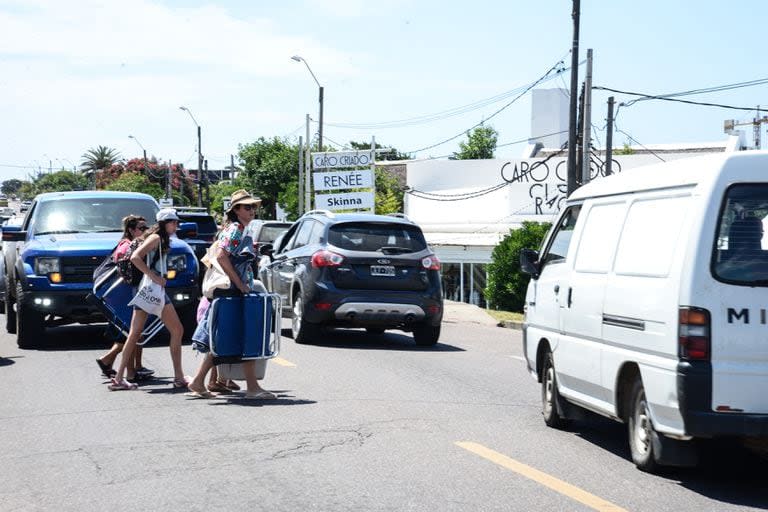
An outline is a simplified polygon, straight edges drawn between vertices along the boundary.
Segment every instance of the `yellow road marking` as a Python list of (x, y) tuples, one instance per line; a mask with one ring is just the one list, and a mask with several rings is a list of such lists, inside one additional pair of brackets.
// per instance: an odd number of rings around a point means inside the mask
[(281, 366), (288, 367), (296, 367), (296, 364), (293, 363), (280, 357), (275, 357), (271, 359), (271, 361)]
[(544, 486), (600, 512), (628, 512), (624, 508), (607, 501), (577, 487), (508, 457), (477, 443), (471, 442), (455, 442), (457, 446), (476, 454), (498, 465), (515, 472)]

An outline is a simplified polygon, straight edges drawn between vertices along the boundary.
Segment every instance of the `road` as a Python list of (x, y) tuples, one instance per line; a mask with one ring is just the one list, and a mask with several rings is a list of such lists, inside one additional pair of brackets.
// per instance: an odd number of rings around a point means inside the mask
[[(13, 336), (0, 333), (0, 510), (286, 510), (318, 511), (341, 510), (506, 510), (717, 511), (762, 509), (768, 506), (768, 492), (764, 478), (768, 464), (725, 442), (709, 447), (703, 467), (655, 476), (636, 471), (629, 457), (623, 425), (596, 417), (561, 431), (545, 428), (539, 410), (539, 387), (525, 372), (519, 331), (496, 328), (480, 310), (449, 309), (440, 344), (432, 349), (415, 348), (410, 337), (396, 332), (371, 337), (360, 331), (332, 332), (319, 344), (300, 346), (285, 337), (279, 360), (270, 362), (264, 386), (280, 394), (276, 402), (250, 401), (238, 397), (196, 401), (170, 389), (170, 359), (164, 346), (147, 347), (144, 362), (158, 370), (158, 378), (134, 392), (109, 392), (93, 361), (105, 348), (96, 327), (72, 327), (49, 330), (49, 350), (18, 350)], [(184, 346), (185, 370), (192, 374), (197, 361), (190, 347)]]

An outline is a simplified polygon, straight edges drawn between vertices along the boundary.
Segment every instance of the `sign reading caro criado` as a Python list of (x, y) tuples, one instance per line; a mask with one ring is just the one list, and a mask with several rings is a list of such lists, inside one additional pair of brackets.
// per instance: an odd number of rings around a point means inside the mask
[(328, 169), (350, 167), (368, 166), (373, 164), (374, 159), (372, 151), (367, 150), (363, 151), (331, 152), (324, 152), (312, 153), (312, 167), (315, 169)]

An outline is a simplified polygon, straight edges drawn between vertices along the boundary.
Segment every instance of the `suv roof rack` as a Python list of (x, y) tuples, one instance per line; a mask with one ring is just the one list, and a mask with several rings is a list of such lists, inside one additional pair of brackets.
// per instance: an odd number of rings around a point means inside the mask
[(208, 209), (205, 207), (180, 206), (179, 206), (178, 207), (174, 207), (177, 211), (196, 212), (201, 212), (208, 213)]
[(328, 210), (319, 209), (315, 209), (307, 212), (302, 215), (302, 216), (313, 215), (321, 215), (325, 216), (329, 218), (333, 218), (335, 217), (334, 213)]
[(412, 222), (410, 218), (405, 214), (400, 212), (397, 212), (393, 213), (389, 213), (385, 215), (389, 216), (403, 219), (407, 221)]

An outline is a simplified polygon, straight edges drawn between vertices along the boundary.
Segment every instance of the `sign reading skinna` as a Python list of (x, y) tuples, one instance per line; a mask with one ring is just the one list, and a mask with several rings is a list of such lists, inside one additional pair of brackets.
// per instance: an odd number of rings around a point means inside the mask
[(366, 191), (364, 192), (338, 193), (324, 194), (315, 194), (315, 207), (321, 209), (333, 211), (343, 210), (364, 209), (373, 210), (375, 203), (375, 196), (373, 191)]

